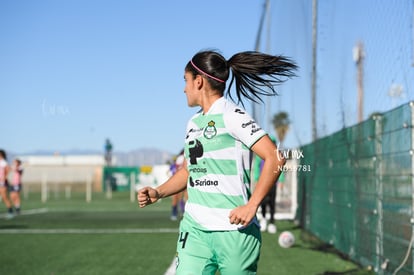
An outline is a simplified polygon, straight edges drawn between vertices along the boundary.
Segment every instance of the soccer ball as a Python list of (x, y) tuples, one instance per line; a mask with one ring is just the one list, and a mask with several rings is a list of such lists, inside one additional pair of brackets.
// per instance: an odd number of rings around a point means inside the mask
[(292, 233), (288, 231), (285, 231), (281, 233), (278, 240), (280, 246), (284, 248), (288, 248), (292, 246), (295, 242), (295, 238), (293, 234)]

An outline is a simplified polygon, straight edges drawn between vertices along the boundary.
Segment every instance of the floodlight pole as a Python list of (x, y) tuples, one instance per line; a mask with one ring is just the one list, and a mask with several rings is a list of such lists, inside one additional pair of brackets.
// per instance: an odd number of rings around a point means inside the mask
[(312, 15), (313, 13), (312, 20), (312, 78), (311, 89), (312, 119), (312, 139), (314, 142), (317, 138), (316, 112), (316, 84), (317, 72), (316, 68), (317, 60), (317, 7), (318, 5), (317, 0), (313, 0), (312, 11), (313, 9)]
[[(265, 0), (262, 13), (259, 24), (258, 32), (256, 37), (255, 46), (255, 51), (260, 51), (260, 43), (261, 37), (264, 21), (269, 10), (270, 4), (270, 0)], [(258, 111), (260, 106), (259, 103), (253, 102), (252, 103), (252, 116), (255, 121), (261, 125), (262, 124), (259, 117)], [(252, 168), (250, 172), (252, 174), (250, 175), (253, 180), (253, 175), (254, 171), (253, 167), (255, 167), (255, 162), (256, 160), (254, 152), (250, 157), (251, 157), (251, 166)], [(255, 188), (254, 181), (253, 184), (252, 188)]]
[(412, 21), (413, 21), (411, 25), (412, 31), (412, 46), (411, 44), (412, 48), (412, 65), (414, 68), (414, 0), (411, 2), (413, 2), (412, 7), (413, 7), (412, 12)]
[[(262, 14), (260, 19), (258, 32), (256, 38), (255, 47), (255, 51), (260, 51), (260, 43), (261, 37), (264, 21), (269, 10), (270, 4), (270, 0), (265, 0), (265, 2)], [(262, 124), (259, 118), (258, 110), (259, 106), (259, 104), (254, 102), (252, 104), (253, 106), (252, 111), (252, 115), (255, 120), (259, 123)]]
[(362, 42), (358, 42), (357, 46), (354, 49), (354, 59), (356, 63), (357, 67), (357, 76), (358, 96), (358, 100), (357, 104), (358, 108), (358, 123), (362, 122), (363, 120), (363, 101), (364, 97), (363, 78), (363, 69), (365, 54), (363, 44)]

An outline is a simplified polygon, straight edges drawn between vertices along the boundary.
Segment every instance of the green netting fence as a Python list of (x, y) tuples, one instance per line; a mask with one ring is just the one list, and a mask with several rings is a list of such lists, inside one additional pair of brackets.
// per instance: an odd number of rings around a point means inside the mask
[(413, 136), (414, 103), (410, 102), (388, 112), (371, 116), (371, 118), (354, 126), (347, 128), (302, 147), (303, 157), (299, 162), (303, 165), (310, 165), (311, 171), (298, 171), (298, 199), (299, 205), (296, 217), (305, 229), (363, 266), (370, 266), (379, 274), (414, 274), (412, 243), (413, 227), (413, 175), (414, 171), (413, 152)]

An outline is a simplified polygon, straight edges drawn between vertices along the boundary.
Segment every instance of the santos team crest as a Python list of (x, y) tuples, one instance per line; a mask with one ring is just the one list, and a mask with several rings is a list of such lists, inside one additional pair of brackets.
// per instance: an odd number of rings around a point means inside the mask
[(204, 133), (203, 133), (205, 138), (210, 139), (214, 137), (217, 133), (217, 130), (215, 126), (215, 122), (211, 120), (212, 121), (208, 122), (208, 126), (204, 129)]

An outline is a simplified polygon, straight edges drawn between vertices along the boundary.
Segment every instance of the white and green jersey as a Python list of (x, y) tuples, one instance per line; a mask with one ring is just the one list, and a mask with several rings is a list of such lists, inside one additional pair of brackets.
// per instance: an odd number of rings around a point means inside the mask
[(187, 134), (185, 140), (185, 153), (189, 175), (187, 186), (188, 198), (186, 205), (184, 218), (191, 222), (195, 227), (205, 230), (237, 230), (241, 225), (234, 225), (229, 223), (229, 214), (231, 210), (239, 206), (246, 204), (251, 195), (250, 188), (251, 146), (266, 134), (246, 111), (223, 97), (214, 102), (207, 114), (198, 113), (191, 118), (187, 126)]

